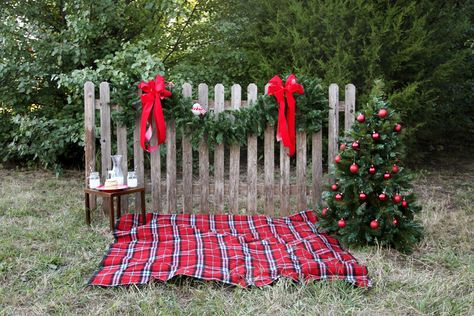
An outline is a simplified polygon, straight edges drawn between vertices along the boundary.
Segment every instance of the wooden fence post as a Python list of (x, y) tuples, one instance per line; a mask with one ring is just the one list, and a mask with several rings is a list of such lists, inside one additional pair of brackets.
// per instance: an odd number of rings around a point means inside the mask
[[(229, 174), (229, 199), (230, 197), (229, 209), (231, 213), (237, 213), (239, 209), (239, 198), (240, 158), (240, 145), (236, 144), (230, 146)], [(239, 110), (241, 105), (241, 86), (237, 84), (234, 84), (231, 89), (231, 102), (232, 110)]]
[(344, 112), (345, 118), (345, 131), (349, 131), (351, 128), (355, 120), (355, 106), (356, 90), (354, 85), (352, 84), (347, 84), (345, 87), (345, 114)]
[(329, 87), (329, 111), (328, 134), (328, 171), (330, 171), (334, 164), (334, 159), (337, 154), (338, 148), (338, 143), (339, 107), (339, 88), (337, 84), (331, 84)]
[[(183, 156), (182, 160), (183, 164), (183, 212), (192, 213), (193, 209), (193, 192), (192, 187), (193, 183), (192, 146), (189, 137), (183, 134), (182, 141), (182, 150)], [(183, 97), (188, 98), (192, 98), (192, 86), (188, 83), (184, 83), (182, 89)]]
[[(84, 138), (85, 144), (84, 148), (85, 152), (85, 188), (89, 187), (88, 180), (91, 172), (96, 170), (96, 157), (95, 134), (95, 85), (89, 81), (84, 84), (84, 110), (85, 136)], [(90, 196), (89, 203), (90, 206), (93, 210), (96, 206), (96, 197)]]
[[(209, 153), (207, 141), (207, 136), (204, 136), (199, 145), (199, 170), (200, 186), (201, 190), (200, 195), (200, 212), (209, 213)], [(208, 102), (208, 85), (201, 83), (198, 87), (198, 103), (206, 109), (209, 109)]]
[[(247, 156), (247, 211), (253, 213), (257, 212), (257, 186), (258, 172), (257, 161), (258, 157), (257, 144), (257, 137), (254, 135), (248, 135)], [(253, 104), (257, 99), (257, 86), (254, 84), (249, 84), (247, 91), (247, 106), (254, 106)]]
[[(225, 204), (224, 194), (224, 143), (215, 145), (214, 158), (214, 182), (215, 186), (214, 193), (214, 203), (215, 209), (218, 213), (222, 213), (224, 210), (224, 202)], [(224, 111), (225, 102), (224, 97), (224, 86), (221, 84), (217, 84), (215, 87), (214, 100), (214, 113), (217, 115)]]

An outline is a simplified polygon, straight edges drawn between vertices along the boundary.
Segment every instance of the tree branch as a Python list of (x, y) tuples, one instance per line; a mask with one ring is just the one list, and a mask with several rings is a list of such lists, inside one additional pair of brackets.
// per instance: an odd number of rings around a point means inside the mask
[(201, 1), (202, 0), (199, 0), (193, 8), (188, 18), (180, 31), (176, 40), (170, 52), (166, 55), (162, 61), (163, 63), (164, 64), (169, 57), (176, 51), (181, 41), (181, 39), (185, 30), (189, 25), (192, 19), (194, 14), (197, 10), (197, 7), (200, 5)]

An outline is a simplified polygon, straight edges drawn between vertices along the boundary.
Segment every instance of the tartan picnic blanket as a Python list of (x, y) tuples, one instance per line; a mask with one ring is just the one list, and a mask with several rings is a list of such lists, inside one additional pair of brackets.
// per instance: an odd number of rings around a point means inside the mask
[(281, 277), (286, 277), (297, 281), (342, 279), (361, 287), (371, 287), (371, 281), (368, 277), (366, 267), (358, 264), (354, 257), (342, 248), (336, 239), (320, 232), (315, 228), (316, 216), (312, 211), (305, 211), (288, 217), (276, 218), (261, 216), (198, 214), (173, 214), (169, 215), (153, 213), (146, 214), (146, 225), (141, 225), (140, 214), (126, 214), (121, 217), (114, 232), (115, 240), (101, 264), (99, 269), (89, 281), (89, 285), (112, 286), (132, 284), (144, 284), (156, 279), (166, 281), (178, 275), (184, 275), (207, 280), (214, 280), (245, 287), (269, 285)]

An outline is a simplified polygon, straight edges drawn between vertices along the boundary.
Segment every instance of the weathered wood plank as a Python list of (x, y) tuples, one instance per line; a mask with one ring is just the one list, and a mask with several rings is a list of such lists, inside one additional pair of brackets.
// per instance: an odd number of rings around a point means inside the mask
[[(224, 210), (224, 147), (224, 143), (220, 144), (216, 144), (214, 154), (214, 168), (215, 190), (214, 198), (215, 204), (215, 209), (218, 213), (222, 213)], [(224, 86), (221, 84), (217, 84), (215, 87), (215, 106), (214, 111), (216, 114), (220, 113), (224, 111)]]
[(319, 132), (312, 134), (312, 189), (311, 187), (312, 195), (312, 206), (315, 211), (321, 202), (322, 186), (322, 131)]
[[(85, 187), (89, 187), (89, 179), (90, 173), (96, 170), (95, 162), (96, 158), (95, 133), (95, 109), (94, 105), (95, 101), (95, 85), (89, 81), (84, 84), (84, 108), (85, 114), (84, 118), (85, 130), (85, 136), (84, 138), (85, 144), (84, 148), (85, 152)], [(92, 210), (96, 207), (96, 196), (90, 196), (89, 201), (89, 205)]]
[(337, 154), (338, 146), (338, 123), (339, 119), (338, 112), (339, 92), (339, 88), (337, 84), (331, 84), (329, 87), (329, 104), (328, 141), (328, 167), (329, 171), (334, 165), (334, 159)]
[[(101, 135), (100, 139), (101, 145), (101, 168), (102, 182), (104, 182), (107, 176), (107, 172), (111, 169), (111, 127), (110, 108), (109, 104), (110, 100), (110, 90), (108, 82), (101, 82), (99, 87), (100, 95), (100, 101), (101, 105), (100, 114)], [(103, 203), (103, 211), (106, 215), (110, 212), (108, 203)]]
[[(192, 160), (192, 146), (189, 137), (183, 135), (182, 142), (183, 164), (183, 212), (191, 213), (193, 209), (193, 205), (192, 178), (192, 172), (193, 167)], [(182, 92), (184, 97), (192, 97), (192, 88), (189, 83), (185, 83), (182, 88)]]
[[(258, 176), (257, 161), (258, 155), (257, 148), (257, 137), (254, 135), (248, 135), (247, 154), (247, 181), (248, 185), (247, 202), (247, 212), (254, 213), (257, 211), (257, 182)], [(254, 84), (249, 84), (247, 91), (247, 105), (252, 107), (257, 98), (257, 86)]]
[[(274, 198), (274, 158), (275, 160), (274, 154), (275, 152), (274, 147), (275, 141), (274, 137), (275, 131), (274, 126), (268, 125), (267, 126), (264, 133), (264, 175), (265, 181), (264, 185), (265, 189), (264, 212), (268, 215), (275, 215)], [(268, 91), (268, 83), (265, 87), (265, 95)]]
[(106, 181), (105, 180), (107, 176), (107, 171), (111, 169), (111, 131), (110, 108), (109, 104), (110, 100), (110, 93), (109, 84), (106, 82), (100, 82), (100, 100), (101, 106), (100, 115), (101, 135), (100, 139), (101, 145), (101, 169), (102, 181)]
[[(124, 184), (127, 184), (128, 162), (127, 138), (127, 130), (126, 125), (118, 124), (116, 129), (117, 137), (117, 153), (122, 156), (121, 166), (120, 167), (124, 176)], [(125, 196), (121, 196), (121, 206), (122, 210), (128, 212), (129, 208), (129, 199), (128, 195), (123, 195)]]
[(174, 120), (169, 120), (166, 125), (166, 146), (167, 154), (166, 159), (167, 181), (167, 210), (168, 214), (172, 214), (176, 213), (177, 207), (176, 184), (176, 126)]
[(354, 85), (352, 84), (347, 84), (345, 87), (345, 131), (349, 131), (351, 128), (355, 120), (355, 106), (356, 90)]
[[(207, 142), (207, 136), (204, 136), (199, 145), (199, 167), (200, 189), (200, 212), (207, 213), (210, 211), (209, 205), (209, 152)], [(199, 104), (207, 109), (208, 107), (208, 85), (201, 83), (198, 87), (198, 98)]]
[(289, 215), (290, 189), (290, 157), (288, 156), (289, 150), (286, 146), (285, 148), (280, 140), (280, 215)]
[[(151, 189), (152, 207), (152, 211), (161, 213), (163, 211), (163, 207), (161, 201), (161, 191), (162, 193), (161, 186), (161, 165), (160, 146), (156, 150), (150, 153), (150, 167)], [(150, 146), (157, 146), (158, 142), (157, 137), (153, 137), (150, 141)], [(153, 124), (153, 135), (156, 135), (157, 130), (156, 128), (156, 124)]]
[[(140, 145), (140, 129), (141, 113), (141, 109), (137, 114), (135, 121), (135, 126), (133, 134), (134, 139), (133, 143), (134, 151), (134, 170), (136, 171), (137, 179), (137, 183), (139, 187), (143, 186), (145, 182), (144, 175), (144, 154), (143, 150)], [(135, 211), (141, 210), (141, 194), (136, 192), (135, 197)]]
[(307, 150), (306, 145), (306, 132), (297, 132), (296, 137), (296, 159), (297, 157), (296, 166), (296, 173), (298, 193), (297, 194), (297, 203), (298, 211), (302, 211), (307, 209), (306, 184), (306, 154)]
[[(230, 212), (234, 214), (238, 212), (239, 208), (239, 189), (240, 167), (240, 147), (237, 143), (230, 146), (229, 175), (229, 184)], [(231, 101), (232, 109), (236, 110), (240, 109), (241, 103), (241, 86), (237, 84), (234, 84), (231, 89)]]

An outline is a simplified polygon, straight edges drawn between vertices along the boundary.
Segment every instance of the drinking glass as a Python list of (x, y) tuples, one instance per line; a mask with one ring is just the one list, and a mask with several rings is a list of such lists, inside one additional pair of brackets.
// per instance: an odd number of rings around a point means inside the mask
[(129, 187), (137, 187), (138, 184), (136, 172), (134, 171), (129, 171), (128, 174), (127, 179), (127, 183)]
[(100, 179), (99, 172), (91, 172), (89, 178), (89, 187), (92, 189), (94, 189), (100, 186)]

